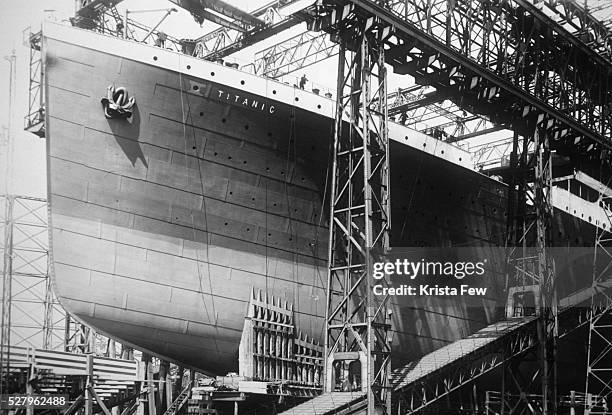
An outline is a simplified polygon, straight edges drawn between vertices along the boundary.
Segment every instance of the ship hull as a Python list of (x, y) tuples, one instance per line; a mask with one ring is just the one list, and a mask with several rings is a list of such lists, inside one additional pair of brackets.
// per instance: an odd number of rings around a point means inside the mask
[[(52, 26), (44, 37), (47, 153), (53, 283), (60, 302), (74, 316), (112, 338), (183, 365), (218, 374), (237, 370), (239, 341), (253, 290), (293, 304), (297, 329), (322, 343), (328, 237), (327, 206), (329, 152), (333, 120), (333, 101), (279, 83), (156, 48), (73, 29)], [(445, 297), (393, 298), (394, 362), (400, 364), (476, 330), (499, 317), (504, 280), (502, 274), (506, 200), (506, 186), (470, 169), (467, 153), (394, 124), (391, 129), (392, 243), (396, 246), (468, 246), (472, 258), (490, 258), (491, 294), (469, 302)], [(101, 102), (109, 85), (125, 87), (137, 102), (130, 119), (105, 119)], [(594, 228), (559, 211), (555, 219), (560, 243), (571, 239), (588, 246)]]

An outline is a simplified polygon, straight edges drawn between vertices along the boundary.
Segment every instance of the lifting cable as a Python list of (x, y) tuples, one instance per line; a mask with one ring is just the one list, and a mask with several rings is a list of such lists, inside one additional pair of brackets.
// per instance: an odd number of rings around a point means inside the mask
[[(204, 186), (199, 155), (197, 154), (196, 134), (191, 115), (191, 110), (188, 96), (186, 96), (188, 113), (186, 117), (183, 95), (183, 81), (182, 74), (179, 70), (179, 82), (181, 105), (181, 109), (182, 117), (181, 122), (183, 129), (185, 168), (185, 175), (188, 185), (189, 179), (187, 157), (187, 146), (186, 123), (188, 119), (191, 119), (191, 125), (194, 143), (193, 147), (196, 148), (196, 153), (195, 157), (197, 162), (202, 200), (202, 210), (204, 214), (204, 224), (206, 229), (204, 234), (206, 239), (205, 245), (206, 255), (205, 259), (207, 266), (213, 316), (212, 320), (206, 304), (203, 286), (202, 276), (200, 268), (200, 261), (197, 244), (198, 245), (194, 216), (191, 212), (192, 230), (193, 234), (200, 293), (204, 307), (210, 323), (217, 324), (217, 314), (215, 304), (210, 268), (210, 263), (211, 259), (209, 253), (209, 235), (208, 222), (206, 208), (206, 197), (204, 191)], [(219, 349), (215, 339), (217, 350)]]

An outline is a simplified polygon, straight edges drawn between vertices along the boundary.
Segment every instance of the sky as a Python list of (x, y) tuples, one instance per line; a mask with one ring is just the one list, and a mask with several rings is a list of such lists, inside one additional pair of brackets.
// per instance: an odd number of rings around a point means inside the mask
[[(55, 9), (67, 16), (73, 10), (74, 4), (72, 0), (45, 1), (27, 0), (12, 1), (8, 0), (0, 0), (2, 11), (0, 15), (0, 136), (6, 140), (7, 128), (9, 124), (9, 115), (8, 111), (10, 74), (10, 62), (4, 58), (14, 50), (16, 55), (16, 66), (15, 101), (12, 119), (13, 164), (13, 186), (10, 192), (15, 194), (42, 197), (46, 195), (44, 140), (23, 131), (23, 117), (27, 111), (28, 91), (29, 49), (22, 43), (22, 31), (28, 27), (40, 28), (46, 9)], [(5, 172), (7, 145), (0, 145), (0, 193), (7, 193), (5, 188), (6, 170)]]

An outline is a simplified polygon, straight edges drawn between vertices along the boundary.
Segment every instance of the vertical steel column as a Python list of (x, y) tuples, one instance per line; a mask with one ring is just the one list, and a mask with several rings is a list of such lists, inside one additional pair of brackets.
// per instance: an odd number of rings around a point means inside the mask
[[(505, 286), (507, 294), (511, 287), (526, 286), (523, 258), (527, 257), (526, 246), (526, 233), (528, 232), (526, 204), (527, 194), (528, 151), (529, 137), (521, 137), (516, 130), (513, 135), (512, 150), (510, 157), (510, 177), (508, 190), (506, 236), (506, 248), (508, 252), (507, 270)], [(518, 362), (504, 361), (502, 368), (501, 390), (499, 406), (500, 415), (505, 415), (512, 412), (513, 407), (509, 404), (510, 396), (514, 393), (520, 393), (523, 387), (512, 373), (520, 371)], [(506, 315), (507, 319), (514, 315)], [(514, 301), (509, 296), (508, 301)]]
[(29, 32), (30, 28), (24, 30), (24, 38), (27, 37), (27, 45), (29, 48), (29, 86), (28, 111), (24, 118), (24, 129), (40, 137), (45, 137), (45, 90), (43, 86), (44, 68), (42, 56), (42, 32), (34, 33)]
[[(388, 247), (390, 221), (389, 194), (389, 157), (386, 103), (386, 75), (382, 43), (373, 38), (366, 23), (364, 29), (356, 29), (350, 45), (343, 39), (340, 46), (334, 141), (333, 176), (331, 195), (329, 262), (326, 320), (327, 327), (326, 340), (325, 392), (333, 392), (336, 388), (334, 364), (339, 365), (340, 370), (348, 374), (348, 362), (360, 361), (362, 370), (360, 378), (361, 390), (367, 393), (368, 414), (390, 412), (389, 372), (390, 368), (389, 315), (386, 308), (387, 298), (373, 296), (373, 263), (381, 259)], [(351, 45), (354, 53), (347, 51)]]
[(12, 346), (23, 346), (27, 347), (53, 349), (61, 344), (55, 341), (61, 329), (56, 327), (63, 317), (58, 318), (58, 321), (53, 321), (54, 314), (61, 310), (53, 295), (49, 273), (47, 206), (46, 200), (24, 196), (6, 196), (0, 195), (0, 199), (6, 197), (11, 198), (13, 204), (9, 219), (12, 229), (11, 259), (12, 285), (15, 288), (11, 300), (11, 337)]
[(612, 409), (612, 351), (612, 297), (609, 291), (604, 290), (601, 285), (609, 276), (612, 269), (612, 251), (609, 247), (612, 243), (612, 196), (609, 189), (604, 190), (604, 183), (601, 183), (598, 205), (605, 211), (606, 221), (596, 228), (595, 245), (593, 260), (593, 272), (591, 304), (587, 356), (587, 368), (585, 392), (585, 412), (593, 415), (611, 413)]
[(92, 388), (93, 390), (95, 379), (94, 381), (93, 364), (93, 355), (87, 355), (86, 368), (87, 374), (85, 384), (84, 394), (85, 398), (84, 411), (84, 415), (93, 415), (93, 401), (94, 397), (91, 392)]
[(3, 221), (4, 225), (2, 291), (2, 312), (0, 326), (0, 394), (5, 394), (6, 385), (4, 381), (8, 382), (10, 363), (11, 331), (12, 327), (11, 317), (13, 292), (12, 288), (13, 276), (13, 235), (14, 227), (13, 212), (15, 200), (13, 196), (7, 195), (12, 191), (13, 134), (12, 127), (16, 74), (15, 70), (16, 64), (16, 57), (14, 49), (12, 54), (4, 57), (10, 63), (9, 76), (9, 91), (8, 124), (6, 146), (4, 190), (7, 194)]
[(45, 280), (44, 316), (43, 327), (42, 326), (43, 334), (43, 349), (53, 349), (53, 334), (55, 326), (53, 319), (54, 303), (54, 298), (50, 273), (48, 272), (50, 269), (49, 258), (47, 254), (47, 272)]
[[(31, 397), (34, 393), (34, 388), (32, 383), (30, 379), (36, 379), (36, 372), (35, 363), (33, 358), (34, 357), (30, 355), (30, 351), (28, 349), (28, 380), (26, 383), (26, 394)], [(34, 408), (32, 405), (28, 405), (26, 409), (26, 415), (34, 415)]]
[[(532, 293), (534, 296), (536, 312), (538, 316), (537, 331), (540, 347), (538, 351), (540, 387), (536, 389), (532, 380), (536, 377), (505, 376), (503, 402), (512, 391), (510, 387), (516, 387), (519, 397), (518, 405), (528, 404), (524, 397), (530, 394), (541, 393), (543, 414), (555, 414), (557, 405), (556, 386), (556, 353), (558, 333), (557, 320), (557, 303), (554, 264), (552, 259), (547, 253), (547, 249), (552, 239), (550, 234), (551, 230), (552, 208), (551, 194), (552, 184), (552, 160), (547, 129), (551, 125), (542, 114), (538, 115), (532, 114), (526, 125), (533, 132), (531, 136), (524, 138), (520, 157), (517, 158), (518, 142), (516, 133), (514, 139), (512, 160), (515, 174), (510, 193), (509, 209), (508, 228), (508, 243), (511, 247), (509, 262), (512, 268), (508, 276), (508, 287), (523, 287), (523, 294)], [(519, 304), (524, 314), (531, 306), (523, 296), (523, 304)], [(533, 167), (533, 182), (529, 183), (528, 173)], [(533, 142), (533, 152), (529, 151), (529, 142)], [(508, 300), (516, 307), (510, 295)], [(521, 317), (521, 315), (509, 315), (507, 317)], [(504, 369), (510, 369), (511, 362)], [(515, 372), (519, 365), (514, 365)]]
[(71, 343), (73, 334), (72, 333), (71, 328), (72, 326), (70, 314), (66, 313), (64, 329), (64, 334), (63, 345), (64, 351), (68, 352), (71, 351)]
[[(80, 354), (87, 354), (92, 353), (97, 355), (99, 352), (96, 342), (99, 336), (92, 328), (77, 321), (66, 312), (66, 318), (64, 344), (64, 350), (68, 352)], [(107, 341), (102, 338), (101, 341)]]
[[(0, 374), (8, 375), (10, 366), (11, 326), (12, 294), (12, 273), (13, 218), (14, 197), (7, 195), (5, 199), (4, 235), (3, 256), (2, 306), (0, 348)], [(0, 376), (0, 394), (6, 394), (5, 387), (5, 380), (4, 376)]]
[(551, 198), (552, 182), (552, 157), (550, 152), (548, 135), (545, 128), (537, 126), (534, 132), (534, 140), (536, 155), (534, 186), (536, 221), (537, 276), (540, 289), (540, 317), (538, 321), (538, 335), (540, 343), (540, 358), (542, 375), (543, 415), (556, 414), (557, 401), (556, 384), (556, 354), (558, 333), (557, 316), (557, 302), (554, 265), (551, 258), (547, 255), (547, 248), (552, 240), (550, 234), (550, 223), (553, 215)]

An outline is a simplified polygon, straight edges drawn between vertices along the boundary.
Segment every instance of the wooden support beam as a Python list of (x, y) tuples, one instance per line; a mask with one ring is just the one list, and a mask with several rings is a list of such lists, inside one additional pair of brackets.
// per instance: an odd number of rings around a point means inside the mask
[(108, 339), (107, 348), (107, 357), (109, 357), (115, 359), (116, 357), (116, 345), (115, 340), (111, 339)]
[(91, 355), (87, 355), (86, 371), (87, 373), (85, 388), (85, 415), (93, 415), (93, 406), (91, 392), (89, 388), (90, 385), (93, 384), (93, 355), (89, 354)]
[(142, 359), (145, 364), (145, 369), (147, 388), (147, 392), (148, 410), (149, 415), (153, 415), (157, 414), (156, 410), (156, 406), (155, 385), (153, 371), (152, 363), (152, 359), (151, 355), (143, 352)]
[(168, 409), (172, 402), (171, 397), (171, 383), (169, 378), (170, 374), (170, 366), (169, 362), (165, 361), (160, 361), (159, 372), (159, 382), (158, 399), (157, 401), (159, 410), (163, 413)]
[[(34, 391), (33, 386), (30, 379), (34, 379), (36, 374), (35, 362), (29, 350), (28, 352), (29, 368), (28, 378), (26, 382), (26, 393), (28, 396), (32, 395)], [(26, 415), (34, 415), (34, 407), (30, 405), (26, 407)]]
[[(138, 363), (138, 379), (145, 380), (146, 380), (146, 362), (143, 360)], [(136, 409), (136, 411), (137, 415), (144, 415), (145, 412), (143, 400), (143, 399), (138, 398), (138, 405)], [(141, 382), (141, 386), (142, 384), (146, 390), (147, 390), (149, 385), (145, 382)]]
[(95, 389), (92, 385), (88, 385), (88, 389), (91, 394), (96, 401), (101, 410), (103, 411), (105, 415), (111, 415), (111, 413), (97, 393)]
[(82, 408), (85, 402), (85, 398), (84, 394), (78, 396), (76, 400), (65, 410), (64, 415), (72, 415), (74, 414)]
[(133, 393), (108, 403), (107, 406), (109, 409), (117, 407), (121, 405), (132, 401), (136, 401), (137, 404), (138, 402), (138, 398), (141, 393), (140, 388), (136, 388), (138, 389)]
[(130, 415), (132, 414), (141, 406), (138, 399), (135, 399), (131, 405), (126, 406), (126, 407), (121, 413), (121, 415)]
[(166, 409), (168, 409), (172, 403), (174, 399), (172, 380), (170, 368), (170, 364), (168, 364), (168, 370), (167, 370), (165, 383), (166, 389), (165, 396), (166, 394)]
[(185, 370), (183, 366), (179, 366), (178, 369), (178, 376), (176, 381), (174, 385), (173, 386), (173, 395), (179, 396), (178, 395), (182, 389), (183, 379)]

